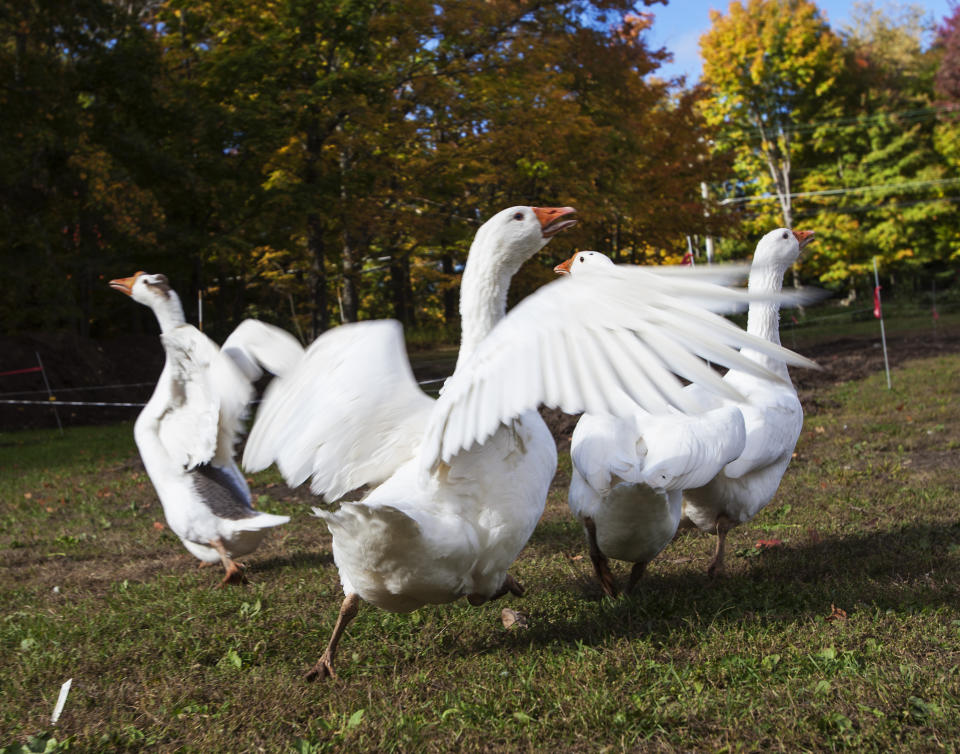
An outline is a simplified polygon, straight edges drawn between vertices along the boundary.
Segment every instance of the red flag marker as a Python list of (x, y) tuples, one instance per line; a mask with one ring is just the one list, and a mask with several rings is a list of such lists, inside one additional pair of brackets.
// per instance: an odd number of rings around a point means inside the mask
[(881, 288), (879, 280), (877, 260), (874, 256), (873, 263), (875, 278), (874, 301), (874, 316), (880, 320), (880, 327), (886, 376), (886, 380), (888, 389), (892, 389), (886, 341), (885, 336), (884, 319), (883, 321), (880, 293)]

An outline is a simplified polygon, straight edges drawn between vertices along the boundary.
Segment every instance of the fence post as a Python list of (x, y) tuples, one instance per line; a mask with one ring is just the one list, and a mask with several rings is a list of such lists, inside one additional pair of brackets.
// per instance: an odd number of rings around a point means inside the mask
[(892, 390), (886, 341), (885, 336), (884, 319), (883, 321), (880, 293), (881, 288), (879, 283), (878, 270), (876, 256), (873, 256), (873, 262), (875, 277), (874, 302), (874, 316), (880, 319), (880, 325), (887, 386), (887, 388)]
[(49, 400), (61, 435), (63, 434), (63, 427), (56, 404), (56, 399), (52, 392), (50, 384), (46, 375), (45, 370), (39, 351), (35, 351), (35, 353), (41, 373), (48, 395)]

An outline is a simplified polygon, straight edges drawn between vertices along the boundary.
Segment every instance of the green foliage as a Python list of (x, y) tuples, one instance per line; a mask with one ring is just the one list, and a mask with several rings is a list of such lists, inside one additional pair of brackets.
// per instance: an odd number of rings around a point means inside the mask
[(732, 3), (727, 17), (715, 13), (713, 29), (702, 39), (706, 80), (714, 90), (704, 105), (709, 119), (725, 125), (719, 145), (737, 154), (734, 180), (727, 184), (730, 201), (746, 209), (743, 220), (748, 241), (730, 238), (720, 248), (728, 257), (747, 254), (754, 240), (772, 225), (787, 224), (816, 231), (817, 239), (805, 254), (800, 268), (804, 276), (840, 290), (872, 287), (872, 259), (877, 256), (884, 271), (914, 285), (929, 285), (931, 276), (946, 276), (959, 250), (955, 192), (959, 183), (954, 115), (934, 101), (932, 83), (937, 64), (936, 53), (924, 47), (923, 10), (916, 6), (879, 10), (869, 3), (857, 4), (852, 24), (837, 36), (809, 1), (783, 3), (753, 0), (747, 5)]
[[(874, 254), (902, 279), (946, 274), (960, 253), (956, 208), (960, 131), (948, 102), (956, 19), (947, 20), (930, 50), (916, 8), (894, 14), (861, 4), (850, 30), (832, 31), (812, 0), (736, 0), (703, 38), (704, 87), (657, 78), (667, 51), (649, 47), (650, 0), (553, 0), (542, 2), (383, 0), (136, 2), (42, 0), (14, 6), (0, 18), (0, 72), (6, 82), (0, 101), (0, 258), (8, 283), (0, 308), (3, 331), (62, 330), (97, 336), (150, 329), (153, 324), (107, 290), (104, 281), (142, 269), (167, 273), (194, 319), (199, 290), (210, 334), (220, 338), (247, 315), (284, 325), (306, 342), (336, 321), (391, 316), (420, 331), (456, 329), (459, 271), (478, 221), (510, 204), (572, 204), (582, 212), (578, 228), (554, 241), (527, 291), (575, 248), (600, 248), (628, 262), (678, 262), (690, 236), (723, 236), (722, 256), (743, 256), (772, 224), (803, 224), (819, 231), (803, 274), (837, 288), (859, 286)], [(701, 199), (701, 183), (720, 190), (725, 205)]]
[[(626, 0), (530, 3), (296, 0), (290, 3), (215, 1), (120, 4), (90, 0), (58, 24), (55, 3), (28, 4), (20, 17), (4, 17), (3, 69), (15, 85), (5, 90), (1, 167), (0, 252), (14, 281), (0, 315), (5, 329), (65, 328), (105, 335), (129, 319), (102, 281), (141, 269), (166, 272), (192, 313), (197, 289), (204, 290), (205, 319), (216, 337), (245, 315), (255, 314), (285, 325), (307, 341), (336, 319), (393, 315), (410, 325), (455, 325), (457, 275), (478, 220), (510, 204), (575, 204), (584, 212), (580, 230), (553, 250), (562, 257), (576, 244), (611, 247), (615, 253), (639, 261), (651, 240), (675, 251), (684, 234), (725, 227), (722, 212), (705, 217), (698, 195), (700, 181), (720, 179), (724, 162), (708, 153), (709, 131), (695, 109), (698, 93), (682, 93), (650, 77), (667, 53), (647, 48), (643, 35), (650, 19)], [(38, 258), (45, 260), (45, 275), (33, 275)]]
[[(783, 226), (793, 226), (791, 194), (795, 191), (793, 164), (804, 144), (797, 127), (819, 115), (821, 102), (830, 95), (842, 66), (841, 45), (811, 0), (748, 0), (746, 5), (736, 0), (730, 4), (727, 16), (712, 10), (712, 28), (701, 38), (701, 52), (704, 62), (704, 82), (710, 87), (711, 95), (703, 104), (708, 121), (723, 127), (719, 148), (731, 149), (736, 155), (736, 179), (749, 186), (750, 194), (774, 193), (779, 200)], [(768, 228), (771, 220), (764, 217), (765, 224)]]

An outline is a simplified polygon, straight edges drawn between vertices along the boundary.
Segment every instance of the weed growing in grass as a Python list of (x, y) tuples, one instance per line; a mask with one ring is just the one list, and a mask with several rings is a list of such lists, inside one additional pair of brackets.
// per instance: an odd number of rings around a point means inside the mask
[[(162, 526), (163, 515), (138, 460), (129, 425), (0, 436), (0, 664), (5, 670), (0, 696), (0, 744), (7, 751), (238, 751), (321, 752), (333, 750), (699, 750), (950, 749), (960, 738), (960, 535), (956, 450), (960, 445), (960, 356), (948, 356), (911, 363), (894, 374), (894, 391), (887, 391), (882, 374), (821, 391), (775, 501), (753, 521), (731, 532), (728, 577), (712, 581), (704, 575), (713, 539), (698, 533), (680, 535), (653, 564), (635, 596), (624, 600), (601, 598), (592, 578), (580, 527), (567, 510), (563, 463), (541, 523), (513, 570), (528, 596), (509, 604), (530, 614), (529, 628), (503, 629), (497, 604), (474, 608), (457, 603), (399, 616), (364, 608), (348, 630), (337, 683), (305, 684), (300, 677), (326, 644), (341, 596), (326, 530), (308, 511), (306, 492), (285, 489), (275, 472), (255, 476), (252, 487), (263, 507), (294, 516), (249, 560), (251, 584), (230, 590), (211, 590), (209, 576)], [(49, 721), (59, 686), (70, 676), (74, 686), (55, 730)], [(757, 549), (757, 540), (774, 538), (782, 545)]]

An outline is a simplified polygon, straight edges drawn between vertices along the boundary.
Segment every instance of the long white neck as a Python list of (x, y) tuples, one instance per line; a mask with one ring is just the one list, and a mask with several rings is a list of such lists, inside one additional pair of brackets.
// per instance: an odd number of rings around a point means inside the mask
[(505, 316), (507, 297), (510, 281), (520, 265), (506, 261), (491, 250), (472, 248), (462, 277), (460, 294), (461, 338), (457, 367), (464, 363), (495, 325)]
[[(777, 345), (781, 344), (779, 329), (779, 303), (767, 301), (761, 302), (754, 301), (749, 305), (747, 332)], [(782, 290), (783, 278), (786, 271), (784, 265), (770, 264), (754, 264), (750, 273), (748, 286), (750, 293), (778, 293)], [(744, 355), (783, 377), (788, 378), (786, 363), (744, 347), (742, 351)]]
[(179, 298), (175, 292), (170, 291), (167, 298), (152, 305), (151, 307), (154, 312), (159, 324), (162, 333), (168, 332), (179, 326), (184, 325), (186, 322), (182, 306)]

